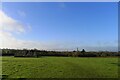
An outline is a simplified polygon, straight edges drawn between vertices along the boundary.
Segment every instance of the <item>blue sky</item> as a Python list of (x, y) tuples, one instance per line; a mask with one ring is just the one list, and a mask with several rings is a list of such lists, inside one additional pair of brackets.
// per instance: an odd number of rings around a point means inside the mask
[[(77, 3), (75, 2), (69, 2), (65, 3), (61, 2), (52, 2), (46, 3), (40, 2), (35, 3), (35, 2), (14, 3), (10, 2), (12, 3), (3, 3), (2, 6), (2, 10), (6, 15), (19, 22), (23, 27), (25, 31), (24, 32), (19, 34), (15, 33), (15, 31), (6, 31), (11, 33), (14, 38), (21, 41), (22, 40), (26, 45), (31, 44), (31, 45), (25, 47), (27, 48), (31, 47), (32, 48), (57, 50), (65, 50), (63, 49), (71, 50), (77, 48), (75, 47), (79, 47), (80, 49), (84, 48), (88, 50), (114, 50), (117, 48), (118, 32), (118, 4), (114, 2), (90, 2), (92, 3), (82, 2)], [(32, 42), (34, 43), (25, 43), (28, 41)], [(44, 48), (40, 45), (41, 42), (44, 47)], [(35, 46), (38, 42), (39, 45)], [(25, 46), (21, 46), (22, 49)]]

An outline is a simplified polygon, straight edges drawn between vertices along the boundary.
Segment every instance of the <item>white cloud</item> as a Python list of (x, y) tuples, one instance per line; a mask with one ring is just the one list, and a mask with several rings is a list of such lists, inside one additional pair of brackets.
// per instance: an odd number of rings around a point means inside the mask
[(21, 40), (14, 37), (14, 34), (17, 33), (23, 33), (27, 30), (24, 29), (30, 28), (30, 26), (26, 27), (22, 24), (16, 20), (11, 17), (10, 17), (4, 13), (4, 12), (0, 10), (0, 48), (21, 48), (25, 45), (22, 45), (27, 42), (29, 41), (27, 41)]
[(25, 30), (22, 24), (16, 20), (12, 18), (7, 15), (2, 11), (0, 9), (0, 30), (13, 32), (20, 33), (26, 32), (25, 31)]

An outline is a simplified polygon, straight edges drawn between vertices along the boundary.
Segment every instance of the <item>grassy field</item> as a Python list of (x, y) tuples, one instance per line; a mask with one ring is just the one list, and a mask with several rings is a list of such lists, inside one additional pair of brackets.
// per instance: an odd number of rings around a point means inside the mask
[(3, 57), (2, 60), (2, 67), (3, 75), (7, 75), (9, 79), (10, 78), (117, 78), (118, 76), (118, 58), (84, 58), (66, 57), (50, 57), (32, 58), (21, 58), (7, 57)]

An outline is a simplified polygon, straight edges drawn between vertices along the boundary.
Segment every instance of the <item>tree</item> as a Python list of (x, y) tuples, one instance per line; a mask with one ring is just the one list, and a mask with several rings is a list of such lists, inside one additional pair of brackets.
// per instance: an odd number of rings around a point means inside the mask
[(86, 52), (83, 48), (81, 52), (82, 53)]

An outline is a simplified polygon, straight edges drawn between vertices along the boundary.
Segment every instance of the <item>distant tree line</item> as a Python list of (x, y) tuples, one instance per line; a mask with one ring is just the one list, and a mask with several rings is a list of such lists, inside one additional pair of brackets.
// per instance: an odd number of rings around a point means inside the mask
[(61, 51), (63, 52), (59, 51), (48, 51), (44, 50), (30, 49), (31, 50), (25, 49), (21, 49), (23, 50), (17, 49), (1, 49), (2, 51), (2, 56), (8, 56), (23, 57), (34, 57), (49, 56), (56, 56), (71, 57), (109, 57), (116, 56), (120, 56), (120, 52), (111, 52), (107, 51), (93, 52), (87, 52), (83, 49), (82, 51)]

